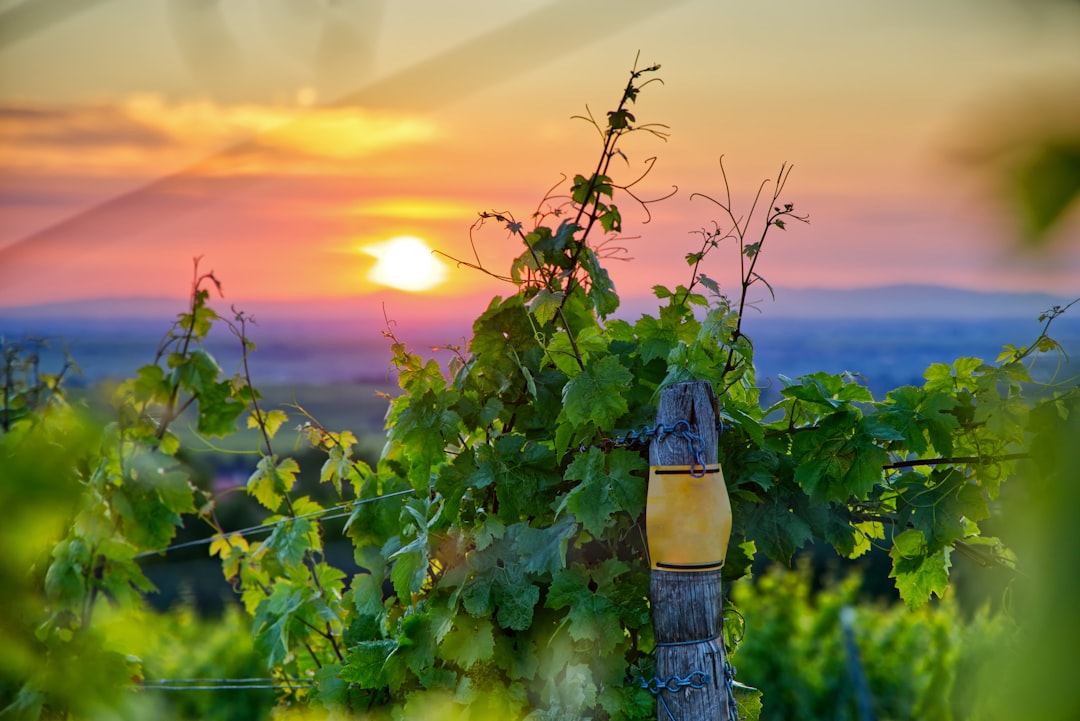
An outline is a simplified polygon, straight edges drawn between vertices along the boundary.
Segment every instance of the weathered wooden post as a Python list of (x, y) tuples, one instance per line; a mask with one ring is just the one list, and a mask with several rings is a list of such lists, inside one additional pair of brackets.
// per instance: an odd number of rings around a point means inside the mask
[(731, 509), (718, 459), (718, 431), (715, 399), (709, 382), (678, 383), (662, 390), (657, 417), (657, 434), (650, 446), (650, 473), (646, 517), (646, 528), (651, 566), (651, 602), (656, 643), (656, 678), (647, 683), (657, 699), (658, 721), (728, 721), (738, 718), (731, 694), (723, 635), (721, 571), (731, 530)]

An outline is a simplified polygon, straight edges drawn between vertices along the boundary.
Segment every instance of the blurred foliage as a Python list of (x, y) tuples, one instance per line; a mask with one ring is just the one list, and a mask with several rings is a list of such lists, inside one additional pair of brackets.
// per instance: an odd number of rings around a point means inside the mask
[(43, 633), (41, 627), (52, 599), (47, 571), (52, 557), (63, 554), (55, 544), (65, 535), (81, 499), (78, 462), (100, 443), (101, 427), (67, 402), (62, 385), (65, 371), (49, 372), (36, 363), (40, 344), (32, 340), (24, 343), (5, 341), (1, 344), (3, 403), (0, 411), (0, 507), (4, 510), (0, 530), (0, 586), (3, 590), (4, 610), (0, 618), (0, 718), (34, 717), (52, 700), (78, 716), (90, 717), (120, 704), (118, 685), (131, 674), (124, 656), (107, 651), (97, 633), (87, 633), (76, 639)]
[[(265, 678), (267, 674), (264, 659), (256, 650), (250, 632), (250, 621), (237, 604), (228, 604), (220, 615), (200, 616), (191, 605), (181, 604), (163, 613), (144, 611), (103, 614), (101, 621), (107, 644), (139, 658), (145, 681), (184, 679), (240, 679)], [(270, 718), (278, 694), (270, 689), (236, 689), (167, 691), (154, 689), (149, 684), (137, 693), (153, 708), (153, 718), (177, 721), (257, 721)]]
[(1019, 553), (1026, 560), (1024, 581), (1018, 588), (1014, 614), (1021, 632), (1015, 645), (997, 653), (998, 667), (981, 690), (996, 702), (983, 717), (988, 721), (1003, 721), (1027, 717), (1044, 721), (1071, 721), (1080, 717), (1080, 688), (1074, 679), (1080, 654), (1080, 616), (1076, 608), (1080, 593), (1080, 536), (1077, 532), (1077, 514), (1080, 504), (1080, 399), (1075, 395), (1045, 409), (1033, 419), (1036, 435), (1032, 443), (1032, 456), (1022, 474), (1024, 495), (1018, 504), (1023, 510), (1007, 517)]
[(869, 691), (872, 712), (876, 721), (973, 721), (986, 718), (988, 704), (975, 685), (989, 673), (1000, 649), (1010, 643), (1015, 629), (1009, 618), (982, 610), (966, 619), (950, 597), (912, 610), (901, 605), (860, 601), (861, 579), (855, 574), (815, 590), (808, 567), (803, 563), (794, 572), (775, 567), (759, 578), (733, 586), (731, 596), (744, 618), (744, 638), (732, 656), (740, 681), (761, 688), (763, 695), (762, 721), (860, 721), (856, 703), (857, 678), (853, 678), (840, 620), (845, 609), (854, 609), (853, 627), (861, 666)]
[(162, 338), (152, 363), (114, 389), (108, 418), (92, 417), (83, 405), (68, 402), (63, 381), (73, 365), (69, 360), (53, 373), (41, 366), (40, 341), (3, 342), (0, 369), (0, 497), (4, 510), (0, 575), (12, 597), (0, 626), (0, 715), (6, 718), (95, 718), (125, 709), (136, 716), (142, 700), (123, 692), (143, 675), (138, 657), (110, 648), (103, 640), (100, 615), (116, 609), (136, 613), (154, 588), (138, 562), (140, 556), (170, 544), (185, 516), (195, 515), (206, 494), (195, 487), (192, 470), (177, 456), (179, 441), (169, 426), (188, 409), (196, 415), (199, 431), (208, 436), (229, 434), (252, 396), (238, 397), (248, 389), (225, 377), (202, 343), (218, 315), (206, 305), (210, 293), (202, 286), (217, 283), (212, 274), (198, 275), (197, 264), (189, 308)]
[(1029, 241), (1036, 243), (1043, 243), (1058, 225), (1064, 221), (1070, 209), (1075, 206), (1080, 196), (1080, 137), (1070, 139), (1042, 140), (1012, 170), (1010, 183), (1022, 229)]

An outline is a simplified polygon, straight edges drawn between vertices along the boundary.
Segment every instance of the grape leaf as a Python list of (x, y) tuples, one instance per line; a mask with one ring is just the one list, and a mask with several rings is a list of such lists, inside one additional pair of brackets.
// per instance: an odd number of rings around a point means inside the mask
[(435, 662), (436, 641), (430, 616), (423, 613), (410, 613), (403, 618), (401, 624), (401, 632), (396, 640), (398, 645), (396, 654), (404, 658), (405, 664), (413, 673), (418, 674)]
[(913, 503), (911, 517), (914, 528), (922, 532), (929, 552), (937, 552), (965, 536), (965, 520), (975, 522), (986, 518), (990, 515), (984, 491), (957, 468), (938, 469), (933, 471), (918, 492), (917, 501)]
[(530, 573), (538, 574), (553, 573), (564, 567), (568, 542), (578, 530), (577, 524), (571, 518), (565, 518), (546, 528), (534, 528), (525, 524), (519, 524), (512, 535), (516, 540), (516, 549), (522, 561), (523, 568)]
[(395, 592), (402, 603), (409, 604), (412, 599), (412, 594), (419, 591), (427, 574), (427, 561), (423, 553), (419, 551), (409, 551), (396, 556), (391, 572), (391, 579)]
[(755, 543), (757, 549), (763, 552), (770, 558), (789, 564), (793, 552), (812, 540), (813, 534), (809, 524), (802, 518), (795, 514), (792, 508), (793, 495), (779, 490), (760, 504), (744, 504), (740, 507), (747, 538)]
[(645, 507), (646, 483), (643, 478), (632, 476), (632, 472), (642, 470), (647, 464), (638, 454), (615, 448), (609, 455), (594, 447), (585, 454), (578, 455), (567, 469), (565, 476), (567, 480), (576, 480), (581, 482), (564, 496), (559, 507), (573, 512), (585, 529), (594, 536), (600, 536), (611, 521), (613, 514), (620, 512), (628, 513), (631, 518), (636, 518)]
[(495, 645), (492, 622), (485, 618), (475, 618), (468, 616), (460, 616), (454, 619), (453, 626), (443, 639), (438, 649), (439, 657), (458, 664), (462, 668), (467, 670), (477, 663), (491, 659), (494, 653)]
[[(273, 438), (282, 425), (287, 422), (288, 418), (285, 412), (278, 409), (274, 409), (262, 414), (261, 418), (268, 435)], [(259, 418), (253, 413), (248, 417), (247, 428), (259, 428)]]
[[(622, 638), (622, 626), (618, 609), (607, 596), (611, 586), (602, 590), (582, 564), (575, 564), (562, 570), (553, 577), (545, 604), (549, 608), (556, 610), (569, 608), (566, 618), (570, 635), (575, 641), (586, 640), (596, 642), (599, 654), (605, 655), (611, 652)], [(591, 590), (590, 583), (597, 591)]]
[(493, 658), (497, 666), (505, 671), (510, 680), (532, 679), (535, 675), (538, 667), (537, 653), (528, 635), (520, 634), (515, 636), (501, 635), (496, 638)]
[(357, 613), (375, 616), (384, 611), (383, 586), (382, 577), (369, 573), (357, 573), (352, 578), (350, 595)]
[(732, 691), (738, 711), (739, 721), (758, 721), (762, 710), (762, 693), (759, 689), (734, 681), (732, 685)]
[(926, 603), (932, 595), (942, 596), (948, 586), (950, 562), (950, 548), (944, 548), (930, 554), (925, 535), (920, 530), (910, 529), (896, 536), (889, 554), (893, 561), (890, 577), (895, 579), (895, 584), (902, 598), (909, 607), (916, 608)]
[(608, 356), (588, 364), (582, 373), (568, 381), (563, 391), (564, 410), (563, 415), (574, 427), (588, 424), (600, 429), (611, 429), (616, 420), (629, 409), (622, 393), (623, 389), (633, 381), (632, 373), (614, 356)]
[(520, 566), (513, 565), (506, 568), (500, 576), (496, 589), (495, 599), (498, 607), (497, 620), (503, 628), (518, 631), (525, 631), (532, 625), (534, 608), (540, 597), (539, 587), (527, 581)]
[(286, 458), (278, 462), (277, 456), (264, 456), (260, 460), (256, 468), (247, 481), (247, 490), (252, 495), (263, 505), (271, 511), (276, 511), (284, 499), (284, 495), (290, 491), (295, 483), (299, 467), (296, 461), (291, 458)]
[(565, 294), (562, 290), (553, 292), (547, 288), (541, 288), (530, 302), (528, 306), (538, 322), (542, 325), (549, 323), (555, 316), (558, 311), (561, 307)]
[(397, 643), (392, 640), (383, 640), (361, 641), (351, 648), (345, 664), (340, 670), (340, 678), (345, 682), (355, 684), (362, 688), (374, 689), (388, 685), (384, 670), (387, 660), (397, 647)]
[(268, 550), (272, 550), (277, 556), (284, 567), (298, 567), (302, 562), (305, 554), (311, 546), (308, 536), (313, 530), (313, 525), (308, 519), (297, 519), (297, 520), (278, 523), (264, 545)]

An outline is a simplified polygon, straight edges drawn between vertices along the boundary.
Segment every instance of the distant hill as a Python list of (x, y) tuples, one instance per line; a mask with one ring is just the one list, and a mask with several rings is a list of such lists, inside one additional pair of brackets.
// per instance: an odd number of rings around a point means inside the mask
[[(763, 300), (748, 316), (744, 329), (754, 341), (759, 378), (773, 378), (780, 373), (793, 377), (813, 371), (856, 371), (865, 375), (875, 394), (906, 383), (917, 383), (929, 363), (948, 362), (963, 355), (994, 359), (1004, 343), (1030, 343), (1039, 333), (1038, 315), (1049, 307), (1069, 301), (1040, 293), (989, 293), (913, 285), (850, 290), (777, 289), (777, 300)], [(390, 342), (382, 335), (390, 321), (395, 335), (412, 350), (445, 360), (450, 353), (431, 349), (448, 344), (462, 344), (470, 335), (472, 321), (487, 305), (491, 298), (467, 298), (455, 303), (424, 296), (390, 293), (330, 301), (257, 301), (243, 307), (257, 322), (249, 331), (258, 348), (253, 366), (260, 380), (278, 383), (323, 383), (359, 380), (385, 383), (390, 369)], [(69, 348), (83, 370), (87, 383), (106, 377), (125, 377), (152, 359), (157, 343), (185, 305), (181, 298), (94, 299), (82, 302), (0, 309), (0, 336), (19, 338), (31, 335), (49, 338), (52, 346)], [(1080, 359), (1080, 304), (1054, 325), (1052, 333), (1071, 357)], [(211, 351), (226, 368), (238, 362), (236, 341), (224, 328), (211, 335)], [(654, 313), (659, 302), (654, 298), (627, 299), (617, 315), (633, 322), (643, 312)], [(228, 313), (230, 299), (213, 303), (220, 314)]]
[(979, 291), (926, 285), (891, 285), (859, 289), (777, 289), (775, 302), (768, 298), (758, 305), (765, 315), (780, 318), (830, 317), (835, 318), (932, 318), (936, 319), (997, 318), (1036, 318), (1040, 313), (1056, 304), (1064, 305), (1071, 299), (1035, 292), (1010, 292)]
[(131, 297), (127, 298), (93, 298), (74, 301), (55, 302), (21, 306), (0, 307), (0, 318), (108, 318), (119, 317), (136, 319), (140, 318), (159, 319), (172, 317), (185, 306), (186, 299), (177, 297)]
[[(978, 291), (929, 285), (894, 285), (856, 289), (777, 288), (775, 300), (766, 295), (753, 304), (762, 317), (780, 319), (830, 318), (835, 319), (980, 319), (1035, 318), (1044, 310), (1072, 299), (1039, 292)], [(254, 301), (239, 304), (269, 332), (296, 333), (298, 322), (302, 322), (301, 331), (321, 333), (331, 324), (378, 330), (385, 327), (387, 317), (405, 319), (415, 328), (459, 334), (468, 330), (475, 315), (483, 310), (490, 298), (465, 299), (461, 302), (444, 302), (438, 298), (389, 291), (381, 294), (332, 300)], [(111, 298), (0, 308), (0, 331), (23, 332), (37, 328), (49, 333), (74, 323), (83, 328), (85, 323), (116, 326), (117, 321), (151, 321), (159, 325), (171, 322), (184, 307), (185, 299), (155, 297), (147, 298)], [(618, 315), (631, 320), (644, 312), (654, 312), (659, 302), (653, 297), (625, 298)], [(221, 312), (228, 312), (230, 299), (213, 300), (211, 304)], [(474, 307), (476, 312), (463, 318), (462, 305)]]

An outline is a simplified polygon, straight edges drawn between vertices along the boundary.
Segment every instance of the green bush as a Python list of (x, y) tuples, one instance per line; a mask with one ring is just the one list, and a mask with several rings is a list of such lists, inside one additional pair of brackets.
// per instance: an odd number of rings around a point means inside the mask
[(191, 605), (180, 605), (164, 613), (145, 611), (105, 614), (107, 642), (138, 658), (141, 663), (143, 688), (140, 693), (153, 708), (156, 719), (214, 721), (257, 721), (268, 718), (275, 701), (275, 692), (269, 689), (161, 690), (154, 688), (154, 681), (183, 679), (220, 680), (225, 686), (228, 679), (261, 679), (269, 677), (262, 656), (256, 652), (250, 631), (250, 621), (239, 606), (229, 604), (219, 616), (201, 616)]
[(796, 571), (775, 567), (761, 577), (736, 583), (730, 593), (745, 620), (744, 638), (732, 657), (740, 681), (759, 688), (763, 694), (762, 721), (826, 721), (861, 721), (857, 704), (859, 681), (854, 678), (841, 620), (844, 609), (852, 609), (857, 658), (868, 689), (873, 716), (878, 721), (972, 721), (980, 717), (980, 697), (972, 688), (1007, 641), (1012, 627), (1006, 617), (981, 611), (966, 620), (951, 595), (916, 609), (881, 601), (860, 601), (861, 578), (854, 574), (814, 591), (808, 567), (801, 563)]

